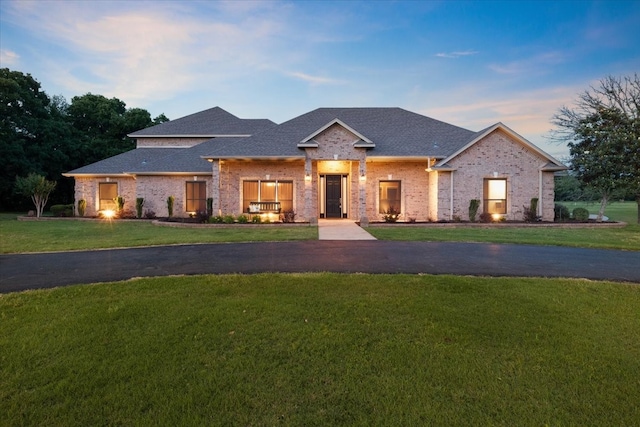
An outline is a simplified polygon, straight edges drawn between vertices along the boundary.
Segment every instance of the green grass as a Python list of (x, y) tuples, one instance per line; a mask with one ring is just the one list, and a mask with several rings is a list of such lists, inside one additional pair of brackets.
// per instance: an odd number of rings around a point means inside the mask
[[(493, 227), (479, 228), (471, 228), (465, 227), (457, 228), (413, 226), (402, 224), (391, 227), (370, 227), (366, 230), (378, 239), (387, 240), (412, 241), (451, 241), (474, 242), (508, 243), (567, 246), (576, 247), (631, 250), (636, 251), (640, 250), (640, 225), (636, 224), (637, 204), (630, 202), (623, 203), (613, 203), (607, 206), (605, 213), (612, 221), (628, 222), (627, 226), (623, 228), (560, 228), (552, 227), (510, 228)], [(564, 202), (571, 212), (577, 206), (585, 207), (592, 213), (597, 213), (598, 205), (582, 203)]]
[(414, 275), (263, 274), (157, 278), (0, 295), (0, 425), (369, 425), (636, 425), (640, 417), (640, 287), (631, 285), (579, 280), (483, 278)]
[(160, 227), (145, 221), (76, 221), (72, 220), (50, 221), (16, 221), (17, 214), (0, 214), (0, 234), (2, 238), (0, 244), (0, 253), (9, 253), (78, 250), (87, 249), (195, 243), (304, 240), (318, 239), (317, 227), (276, 225), (278, 226), (266, 225), (260, 227), (242, 226), (233, 227), (189, 228)]

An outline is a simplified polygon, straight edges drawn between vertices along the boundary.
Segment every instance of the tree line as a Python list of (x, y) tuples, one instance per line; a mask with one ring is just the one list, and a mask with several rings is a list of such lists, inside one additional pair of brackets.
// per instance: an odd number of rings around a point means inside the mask
[(135, 131), (168, 121), (164, 113), (152, 119), (149, 111), (139, 108), (127, 108), (125, 102), (118, 99), (90, 93), (72, 98), (70, 103), (60, 95), (50, 97), (43, 91), (39, 82), (29, 74), (2, 68), (0, 72), (0, 211), (24, 210), (29, 207), (29, 200), (15, 191), (17, 178), (36, 173), (57, 184), (49, 200), (55, 204), (69, 204), (74, 202), (73, 179), (62, 177), (63, 173), (135, 148), (135, 141), (125, 135)]

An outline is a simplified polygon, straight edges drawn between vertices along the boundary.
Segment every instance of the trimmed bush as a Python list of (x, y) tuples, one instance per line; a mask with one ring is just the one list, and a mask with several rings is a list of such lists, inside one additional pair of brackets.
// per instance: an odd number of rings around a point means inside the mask
[(245, 224), (248, 223), (249, 220), (247, 216), (243, 214), (242, 214), (237, 217), (237, 222), (241, 224)]
[(578, 207), (573, 210), (573, 219), (577, 221), (587, 221), (589, 218), (589, 212), (586, 208)]
[(227, 224), (231, 224), (235, 223), (235, 217), (232, 215), (224, 215), (223, 220), (224, 223)]
[(469, 219), (471, 222), (475, 222), (476, 220), (477, 213), (480, 205), (480, 200), (476, 199), (471, 199), (473, 200), (470, 200), (469, 208), (468, 209)]
[(213, 216), (209, 218), (209, 221), (210, 223), (219, 224), (223, 223), (223, 217), (218, 215), (219, 216)]
[(530, 202), (530, 206), (528, 207), (524, 206), (523, 209), (523, 213), (524, 221), (527, 222), (535, 222), (540, 220), (540, 218), (537, 214), (538, 198), (532, 198)]
[(484, 212), (479, 215), (480, 222), (486, 223), (490, 223), (493, 222), (493, 218), (491, 214), (486, 212)]
[(142, 215), (144, 203), (144, 198), (136, 198), (136, 214), (137, 218), (142, 218)]
[(73, 211), (74, 207), (73, 204), (60, 204), (58, 205), (52, 205), (50, 208), (51, 213), (55, 216), (58, 217), (72, 217), (73, 215)]
[(174, 207), (175, 197), (173, 196), (169, 196), (167, 199), (167, 204), (168, 216), (169, 218), (173, 217), (173, 213)]
[(78, 209), (78, 214), (80, 217), (84, 217), (86, 211), (86, 207), (87, 203), (85, 199), (80, 199), (78, 202), (77, 211)]

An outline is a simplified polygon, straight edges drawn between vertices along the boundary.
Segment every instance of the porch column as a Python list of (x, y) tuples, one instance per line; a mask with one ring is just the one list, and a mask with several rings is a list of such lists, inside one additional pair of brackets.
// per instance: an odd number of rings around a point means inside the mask
[(220, 163), (219, 159), (213, 159), (212, 164), (212, 186), (211, 190), (212, 204), (212, 215), (221, 215), (220, 196)]
[(359, 217), (360, 223), (362, 227), (368, 227), (369, 221), (367, 216), (366, 195), (366, 160), (364, 159), (359, 161), (358, 196), (359, 213)]
[(312, 161), (308, 156), (305, 160), (304, 175), (304, 217), (308, 220), (310, 224), (317, 224), (317, 213), (313, 211), (313, 195), (312, 186), (313, 186)]

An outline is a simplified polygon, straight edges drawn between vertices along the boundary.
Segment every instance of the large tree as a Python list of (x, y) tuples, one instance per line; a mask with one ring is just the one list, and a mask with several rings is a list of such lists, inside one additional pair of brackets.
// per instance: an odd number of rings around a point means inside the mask
[(61, 177), (62, 173), (134, 148), (135, 144), (126, 134), (169, 120), (162, 114), (152, 120), (147, 110), (136, 108), (127, 109), (124, 102), (116, 98), (108, 99), (101, 95), (89, 94), (73, 97), (70, 105), (62, 96), (48, 97), (39, 84), (31, 75), (3, 68), (0, 72), (0, 210), (25, 208), (22, 204), (23, 199), (15, 197), (14, 187), (16, 177), (36, 173), (58, 182), (56, 190), (51, 196), (52, 202), (69, 203), (73, 202), (73, 180)]
[(634, 193), (638, 204), (638, 223), (640, 223), (640, 79), (636, 73), (634, 76), (618, 77), (609, 76), (599, 81), (599, 84), (581, 93), (573, 107), (564, 106), (554, 115), (552, 121), (557, 127), (554, 131), (554, 138), (568, 143), (570, 149), (571, 165), (576, 177), (587, 187), (598, 192), (601, 198), (598, 220), (602, 219), (605, 207), (613, 192), (618, 191), (629, 191)]

